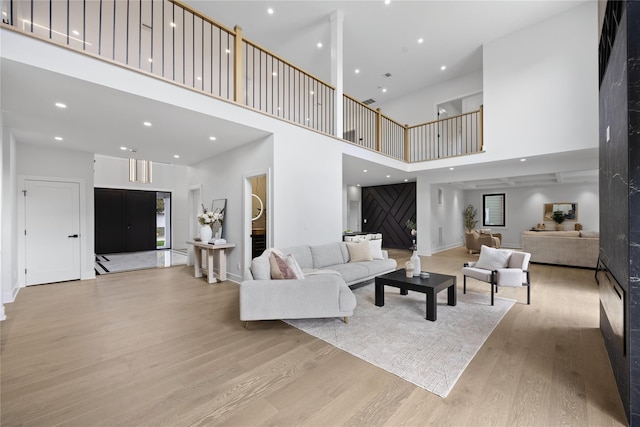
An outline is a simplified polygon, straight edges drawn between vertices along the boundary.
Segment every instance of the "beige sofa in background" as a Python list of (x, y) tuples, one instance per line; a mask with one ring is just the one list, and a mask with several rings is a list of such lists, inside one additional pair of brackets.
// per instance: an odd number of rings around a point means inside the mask
[(531, 262), (540, 263), (592, 268), (596, 268), (599, 252), (599, 233), (591, 231), (525, 231), (522, 235), (522, 251), (531, 253)]

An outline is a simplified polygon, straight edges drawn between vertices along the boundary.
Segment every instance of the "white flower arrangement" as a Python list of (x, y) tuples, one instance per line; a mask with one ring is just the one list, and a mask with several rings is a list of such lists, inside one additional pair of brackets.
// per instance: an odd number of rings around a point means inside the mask
[(223, 212), (217, 212), (207, 211), (205, 208), (205, 212), (197, 215), (198, 222), (202, 225), (208, 225), (210, 226), (216, 223), (222, 224), (224, 217)]

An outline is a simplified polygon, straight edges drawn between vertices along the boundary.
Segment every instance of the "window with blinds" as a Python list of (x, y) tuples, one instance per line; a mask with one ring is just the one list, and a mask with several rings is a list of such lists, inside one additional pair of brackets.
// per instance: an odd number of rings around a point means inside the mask
[(505, 192), (500, 194), (489, 194), (483, 195), (483, 226), (496, 226), (505, 227)]

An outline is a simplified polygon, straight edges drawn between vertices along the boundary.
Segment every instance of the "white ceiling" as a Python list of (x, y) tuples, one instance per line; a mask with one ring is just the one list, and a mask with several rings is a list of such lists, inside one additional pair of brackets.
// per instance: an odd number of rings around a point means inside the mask
[[(341, 11), (344, 18), (344, 92), (361, 101), (372, 98), (381, 103), (410, 93), (418, 89), (434, 85), (482, 69), (482, 45), (493, 40), (572, 8), (585, 1), (558, 0), (472, 1), (409, 1), (393, 0), (386, 6), (383, 0), (369, 1), (237, 1), (219, 1), (185, 0), (187, 4), (211, 17), (216, 21), (230, 28), (239, 25), (243, 31), (243, 36), (327, 82), (331, 81), (331, 13)], [(268, 8), (275, 10), (272, 16), (266, 12)], [(324, 45), (320, 49), (316, 46), (319, 41)], [(391, 73), (391, 78), (384, 77), (384, 73)], [(447, 69), (441, 72), (441, 65), (446, 65)], [(422, 44), (417, 43), (420, 37), (424, 40)], [(384, 94), (379, 88), (388, 88)], [(360, 74), (353, 72), (358, 67)]]
[[(187, 1), (188, 4), (227, 26), (241, 25), (245, 36), (324, 80), (329, 80), (330, 14), (338, 8), (344, 12), (345, 92), (359, 99), (376, 98), (381, 102), (482, 68), (481, 44), (575, 6), (581, 1), (393, 1), (387, 6), (380, 0), (339, 2), (331, 1)], [(169, 164), (192, 165), (204, 159), (265, 136), (264, 132), (250, 127), (226, 121), (26, 65), (3, 59), (0, 63), (0, 103), (6, 124), (20, 142), (59, 147), (117, 157), (130, 157), (131, 153), (120, 150), (121, 146), (136, 149), (136, 157)], [(597, 152), (590, 152), (585, 163), (568, 160), (546, 159), (546, 164), (557, 168), (529, 179), (519, 178), (526, 172), (520, 167), (507, 176), (496, 176), (496, 167), (468, 166), (465, 173), (456, 172), (446, 176), (462, 188), (484, 185), (530, 185), (531, 181), (550, 183), (570, 179), (556, 171), (573, 172), (583, 164), (590, 170), (597, 161)], [(377, 185), (416, 179), (417, 173), (410, 173), (345, 156), (343, 175), (346, 184)], [(434, 182), (441, 182), (443, 171), (429, 171), (421, 174), (433, 174)], [(365, 168), (381, 172), (364, 178), (359, 173)], [(58, 101), (64, 101), (69, 107), (63, 111), (51, 106)], [(389, 88), (386, 94), (379, 93), (378, 86)], [(64, 141), (53, 141), (55, 135), (64, 135)], [(267, 7), (274, 7), (274, 15), (266, 14)], [(357, 76), (351, 72), (356, 66), (362, 70)], [(143, 121), (152, 121), (153, 127), (142, 126)], [(471, 183), (482, 177), (492, 181)], [(417, 37), (423, 37), (425, 42), (418, 46)], [(321, 49), (315, 47), (319, 40), (325, 46)], [(214, 144), (208, 138), (213, 135), (218, 137)], [(444, 72), (439, 69), (444, 63), (448, 68)], [(393, 77), (382, 77), (388, 71)], [(585, 175), (593, 177), (593, 170)]]

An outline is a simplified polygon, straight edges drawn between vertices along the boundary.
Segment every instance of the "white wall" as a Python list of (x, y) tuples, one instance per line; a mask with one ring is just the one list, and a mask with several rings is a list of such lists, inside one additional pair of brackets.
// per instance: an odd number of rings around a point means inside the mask
[(9, 149), (11, 138), (9, 131), (4, 125), (4, 116), (0, 111), (0, 188), (2, 192), (2, 197), (0, 197), (0, 320), (6, 319), (4, 302), (9, 300), (4, 295), (6, 286), (8, 294), (12, 293), (13, 282), (10, 277), (14, 271), (12, 267), (13, 255), (11, 244), (11, 222), (3, 211), (14, 205), (9, 199), (11, 192), (11, 187), (6, 186), (10, 180), (10, 174), (11, 168), (3, 162), (10, 157)]
[(598, 147), (598, 121), (597, 2), (586, 2), (569, 11), (507, 36), (486, 44), (483, 50), (484, 134), (485, 150), (491, 154), (491, 159), (500, 159)]
[(437, 119), (437, 111), (436, 107), (438, 104), (475, 94), (483, 91), (482, 71), (474, 73), (451, 80), (444, 83), (419, 90), (407, 96), (395, 99), (388, 102), (382, 103), (379, 106), (384, 114), (403, 124), (416, 125)]
[(129, 181), (128, 176), (129, 161), (126, 159), (95, 155), (94, 187), (106, 188), (133, 189), (139, 190), (171, 192), (171, 204), (172, 231), (171, 240), (173, 249), (187, 249), (186, 241), (191, 237), (187, 235), (188, 227), (187, 211), (188, 207), (187, 199), (188, 193), (187, 178), (188, 174), (186, 166), (178, 165), (170, 165), (158, 163), (153, 163), (152, 170), (152, 183), (148, 184), (134, 183)]
[[(353, 231), (361, 231), (362, 217), (362, 196), (361, 187), (354, 186), (352, 185), (348, 186), (344, 185), (344, 196), (343, 209), (344, 207), (343, 226), (344, 230), (350, 229)], [(353, 221), (348, 221), (351, 217)], [(351, 209), (353, 204), (354, 211)]]
[(328, 137), (296, 127), (287, 132), (282, 128), (276, 135), (274, 149), (274, 228), (275, 235), (274, 246), (285, 247), (306, 244), (311, 245), (342, 241), (343, 221), (342, 149), (343, 143)]
[[(51, 148), (22, 143), (18, 143), (17, 148), (17, 169), (18, 177), (38, 177), (46, 179), (52, 179), (61, 178), (80, 182), (80, 215), (81, 279), (90, 279), (95, 277), (94, 265), (95, 259), (94, 228), (94, 199), (93, 188), (94, 182), (93, 169), (94, 157), (92, 153)], [(24, 254), (20, 253), (18, 255), (24, 262)]]
[[(488, 190), (469, 190), (465, 191), (463, 208), (470, 203), (478, 210), (478, 223), (477, 228), (482, 228), (482, 194), (505, 193), (506, 201), (506, 227), (489, 227), (494, 231), (501, 233), (503, 238), (502, 244), (504, 247), (521, 248), (521, 233), (533, 227), (537, 224), (543, 222), (543, 207), (544, 203), (565, 202), (574, 202), (578, 204), (578, 222), (583, 225), (583, 230), (594, 231), (599, 230), (599, 187), (597, 183), (589, 184), (559, 184), (542, 187), (494, 189)], [(574, 222), (566, 222), (562, 224), (567, 229), (574, 229)], [(547, 229), (555, 229), (555, 222), (545, 222)], [(459, 239), (463, 239), (462, 232)]]
[(2, 229), (2, 257), (1, 261), (2, 269), (1, 277), (2, 285), (2, 300), (4, 303), (13, 302), (17, 293), (19, 288), (18, 279), (18, 252), (16, 249), (18, 237), (18, 232), (15, 222), (17, 218), (17, 188), (16, 141), (8, 128), (3, 125), (2, 134), (2, 219), (1, 227)]
[[(273, 137), (268, 137), (206, 160), (188, 169), (188, 187), (202, 185), (202, 202), (208, 207), (213, 199), (227, 199), (226, 212), (223, 225), (226, 242), (237, 244), (236, 248), (228, 252), (227, 257), (228, 276), (232, 280), (240, 283), (245, 263), (245, 249), (244, 244), (250, 232), (250, 224), (244, 224), (243, 212), (245, 208), (244, 197), (245, 176), (272, 168), (273, 156)], [(273, 214), (273, 194), (267, 194), (268, 199), (266, 215), (270, 218)]]
[[(436, 184), (431, 187), (431, 217), (430, 221), (431, 239), (431, 248), (432, 253), (442, 251), (460, 246), (461, 242), (460, 237), (463, 233), (462, 214), (465, 204), (465, 198), (463, 190), (449, 185)], [(442, 204), (439, 204), (439, 190), (442, 190)], [(439, 241), (439, 228), (442, 227), (442, 242)]]

